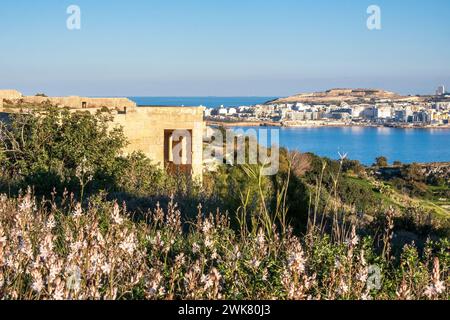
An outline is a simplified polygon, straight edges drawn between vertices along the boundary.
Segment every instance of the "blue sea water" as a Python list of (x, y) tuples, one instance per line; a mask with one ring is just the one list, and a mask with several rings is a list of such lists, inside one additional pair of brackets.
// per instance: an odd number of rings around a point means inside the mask
[[(450, 162), (450, 129), (411, 129), (359, 127), (318, 127), (314, 128), (279, 128), (280, 145), (291, 150), (298, 150), (302, 152), (310, 152), (333, 159), (339, 159), (339, 153), (343, 154), (347, 153), (349, 159), (358, 160), (367, 165), (371, 165), (379, 155), (386, 156), (391, 163), (396, 160), (406, 163), (421, 162)], [(260, 128), (240, 127), (243, 130)], [(277, 128), (270, 128), (261, 127), (261, 128), (279, 130)]]
[(278, 97), (216, 97), (212, 96), (210, 97), (128, 97), (133, 101), (139, 106), (200, 106), (200, 105), (212, 108), (217, 108), (222, 105), (226, 107), (248, 106), (253, 105), (265, 103), (265, 102), (276, 99)]
[[(316, 128), (280, 128), (280, 145), (291, 150), (298, 150), (304, 152), (310, 152), (333, 159), (339, 159), (338, 151), (342, 154), (347, 153), (350, 159), (358, 160), (367, 165), (371, 165), (379, 155), (386, 156), (391, 163), (397, 160), (404, 163), (421, 162), (450, 162), (450, 129), (409, 129), (354, 127), (318, 127)], [(201, 105), (214, 108), (224, 105), (226, 107), (260, 104), (277, 98), (275, 97), (212, 97), (129, 97), (140, 106), (148, 105), (177, 106), (197, 106)], [(242, 128), (247, 129), (259, 129), (257, 128)]]

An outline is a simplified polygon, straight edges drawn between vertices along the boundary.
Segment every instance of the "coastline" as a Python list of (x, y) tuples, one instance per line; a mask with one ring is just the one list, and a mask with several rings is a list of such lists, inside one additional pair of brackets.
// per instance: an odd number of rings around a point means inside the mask
[(287, 123), (264, 121), (238, 121), (234, 122), (230, 121), (210, 120), (206, 120), (206, 125), (209, 126), (237, 127), (272, 127), (295, 128), (319, 128), (323, 127), (330, 128), (354, 127), (381, 128), (406, 129), (437, 129), (450, 130), (450, 125), (433, 126), (433, 125), (412, 126), (406, 125), (388, 125), (368, 123), (349, 123), (329, 122), (319, 121), (315, 122), (293, 123)]

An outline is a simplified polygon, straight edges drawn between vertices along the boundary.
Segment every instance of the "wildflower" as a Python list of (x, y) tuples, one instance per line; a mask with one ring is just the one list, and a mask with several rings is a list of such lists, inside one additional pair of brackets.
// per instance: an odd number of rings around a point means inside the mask
[(445, 291), (445, 286), (444, 282), (440, 280), (440, 267), (439, 260), (437, 257), (434, 259), (433, 266), (433, 270), (431, 280), (431, 284), (425, 288), (424, 294), (430, 299), (432, 299), (436, 298)]
[(219, 256), (216, 249), (214, 249), (212, 255), (211, 253), (211, 258), (212, 260), (216, 260), (220, 257)]
[(44, 287), (44, 285), (41, 273), (39, 271), (35, 270), (33, 270), (32, 274), (33, 280), (32, 287), (31, 285), (32, 290), (38, 293), (40, 293)]
[(352, 228), (350, 238), (348, 241), (348, 243), (349, 245), (354, 247), (355, 246), (359, 243), (359, 237), (356, 233), (356, 228), (353, 224)]
[(410, 289), (409, 289), (405, 279), (403, 279), (399, 288), (396, 292), (396, 295), (398, 299), (405, 300), (410, 300), (411, 298), (410, 293)]
[(267, 250), (266, 241), (264, 231), (260, 228), (257, 235), (256, 239), (256, 243), (258, 247), (258, 251), (264, 255)]
[(210, 279), (209, 275), (202, 275), (201, 278), (201, 283), (205, 284), (204, 285), (204, 289), (207, 290), (212, 287), (214, 283), (213, 282), (211, 278)]
[(81, 273), (80, 269), (76, 266), (74, 266), (70, 268), (70, 274), (66, 282), (66, 286), (68, 290), (71, 290), (77, 293), (80, 290), (81, 286)]
[(262, 262), (257, 259), (258, 258), (253, 258), (250, 264), (254, 269), (258, 269), (261, 263)]
[(165, 294), (165, 290), (162, 286), (163, 275), (158, 271), (160, 270), (152, 269), (151, 268), (150, 273), (152, 276), (151, 278), (146, 280), (147, 292), (146, 291), (147, 298), (156, 298), (159, 294), (159, 296), (163, 296)]
[(100, 268), (103, 273), (105, 274), (109, 274), (111, 271), (111, 265), (109, 263), (105, 262)]
[(368, 300), (372, 300), (372, 295), (371, 297), (370, 292), (371, 291), (367, 290), (363, 292), (361, 296), (361, 300), (368, 301)]
[(52, 282), (60, 272), (61, 270), (61, 264), (59, 263), (52, 263), (50, 266), (50, 268), (48, 278), (48, 282)]
[(6, 240), (7, 240), (5, 235), (2, 229), (0, 227), (0, 245), (2, 246), (6, 244)]
[(114, 203), (114, 205), (112, 214), (112, 218), (115, 224), (120, 225), (123, 223), (123, 219), (120, 215), (120, 210), (119, 206), (116, 201), (116, 203)]
[(263, 281), (267, 281), (268, 277), (268, 269), (266, 268), (264, 268), (262, 274), (262, 279)]
[(33, 283), (32, 286), (32, 290), (33, 290), (38, 293), (40, 293), (42, 290), (44, 286), (43, 283), (42, 278), (38, 278), (40, 279), (36, 279)]
[(202, 232), (205, 234), (209, 234), (209, 233), (213, 226), (212, 225), (210, 221), (208, 220), (210, 219), (205, 219), (204, 223), (203, 221)]
[(83, 247), (83, 243), (81, 241), (77, 241), (71, 244), (70, 245), (70, 251), (73, 252), (77, 252)]
[(368, 278), (368, 268), (364, 267), (358, 272), (357, 276), (357, 280), (361, 282), (362, 283), (366, 283)]
[(64, 299), (64, 285), (60, 278), (57, 278), (55, 282), (56, 286), (56, 287), (53, 294), (53, 299), (58, 301)]
[(239, 246), (237, 245), (235, 245), (233, 253), (235, 260), (239, 260), (241, 257), (241, 253), (239, 249)]
[(196, 243), (194, 242), (192, 246), (192, 252), (195, 254), (199, 252), (200, 250), (200, 246)]
[(125, 251), (129, 254), (132, 255), (136, 247), (134, 234), (131, 233), (131, 234), (127, 236), (125, 240), (119, 245), (120, 248)]
[(18, 207), (20, 212), (28, 212), (33, 208), (34, 204), (31, 197), (31, 193), (30, 190), (23, 199), (21, 203), (20, 203)]
[(207, 235), (205, 239), (204, 243), (205, 241), (205, 245), (207, 248), (211, 248), (212, 247), (214, 243), (212, 239), (208, 236)]
[(300, 273), (304, 272), (305, 268), (305, 262), (303, 250), (300, 243), (297, 239), (295, 239), (292, 245), (291, 252), (289, 253), (287, 262), (289, 267), (292, 272), (296, 273)]
[(204, 285), (204, 290), (208, 293), (208, 297), (211, 298), (218, 298), (219, 294), (220, 286), (220, 281), (222, 277), (218, 270), (217, 269), (213, 267), (208, 275), (202, 275), (201, 280), (201, 281)]
[(76, 218), (81, 216), (82, 214), (82, 208), (80, 203), (77, 203), (75, 207), (75, 209), (73, 213), (73, 217), (75, 217)]
[(39, 255), (41, 259), (45, 260), (51, 255), (53, 248), (53, 238), (51, 234), (47, 234), (43, 242), (40, 247), (40, 253)]
[(165, 243), (162, 239), (160, 230), (159, 232), (158, 230), (156, 233), (156, 236), (152, 238), (150, 238), (150, 243), (155, 246), (158, 250), (160, 250), (164, 247)]
[(349, 291), (349, 287), (347, 283), (342, 279), (341, 280), (339, 283), (339, 285), (337, 289), (338, 294), (343, 295), (347, 294)]
[(336, 258), (335, 261), (334, 265), (335, 269), (340, 269), (342, 266), (342, 264), (338, 258)]
[(49, 217), (47, 222), (46, 227), (51, 230), (56, 227), (56, 223), (55, 219), (53, 215), (49, 215), (51, 216)]
[(175, 265), (179, 267), (183, 265), (185, 261), (185, 254), (183, 253), (178, 254), (175, 258)]

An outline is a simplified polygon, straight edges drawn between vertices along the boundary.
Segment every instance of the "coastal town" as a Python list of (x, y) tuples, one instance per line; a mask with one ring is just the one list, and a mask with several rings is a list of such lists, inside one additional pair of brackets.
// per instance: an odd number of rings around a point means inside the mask
[(450, 93), (445, 92), (445, 86), (440, 86), (434, 95), (424, 96), (402, 96), (395, 93), (381, 90), (365, 89), (334, 89), (324, 92), (308, 94), (302, 94), (270, 101), (260, 105), (212, 108), (206, 108), (205, 113), (205, 119), (211, 123), (220, 123), (224, 125), (231, 125), (244, 124), (248, 126), (270, 125), (291, 127), (302, 126), (374, 126), (434, 128), (450, 128)]

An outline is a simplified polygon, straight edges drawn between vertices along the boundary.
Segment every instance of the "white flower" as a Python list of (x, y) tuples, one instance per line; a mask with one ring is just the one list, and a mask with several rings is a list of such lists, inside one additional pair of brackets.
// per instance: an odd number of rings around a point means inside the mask
[(289, 255), (287, 261), (290, 270), (291, 270), (296, 273), (301, 273), (305, 271), (305, 263), (306, 261), (304, 257), (303, 250), (300, 243), (296, 240), (293, 244), (293, 249), (291, 253)]
[(56, 226), (56, 222), (53, 215), (51, 215), (48, 219), (46, 226), (51, 230), (52, 229)]
[(205, 239), (205, 245), (207, 248), (211, 248), (212, 247), (214, 243), (210, 237), (208, 235)]
[(252, 267), (256, 269), (260, 266), (261, 263), (262, 262), (255, 258), (250, 262), (252, 263), (250, 263)]
[(31, 287), (34, 292), (40, 293), (44, 287), (44, 284), (41, 273), (37, 269), (33, 269), (31, 272), (31, 275), (33, 279), (33, 282)]
[(76, 217), (80, 217), (82, 214), (82, 210), (80, 202), (79, 204), (78, 202), (73, 213), (73, 216)]
[(268, 278), (268, 271), (266, 267), (263, 271), (262, 278), (263, 281), (266, 281)]
[(132, 255), (136, 247), (134, 235), (132, 234), (130, 234), (119, 246), (122, 250), (126, 251), (128, 254)]
[(194, 254), (199, 252), (200, 251), (200, 247), (197, 243), (193, 243), (192, 247), (192, 251)]
[(100, 268), (104, 274), (109, 274), (111, 271), (111, 266), (110, 264), (105, 262)]
[(212, 225), (208, 219), (206, 219), (203, 224), (202, 229), (202, 230), (205, 234), (209, 233), (210, 229), (211, 231)]
[(116, 203), (115, 202), (113, 211), (112, 216), (112, 218), (115, 224), (121, 225), (123, 223), (123, 219), (120, 215), (120, 209), (118, 204)]
[(436, 293), (439, 294), (443, 293), (445, 290), (445, 285), (444, 281), (437, 281), (434, 285)]
[(53, 299), (58, 301), (63, 300), (64, 300), (64, 291), (62, 287), (58, 286), (55, 290), (53, 294)]
[(33, 202), (31, 201), (31, 197), (27, 195), (19, 205), (19, 211), (24, 212), (30, 211), (33, 207)]
[(445, 285), (443, 281), (436, 281), (435, 283), (430, 285), (426, 288), (424, 293), (427, 297), (431, 299), (441, 294), (445, 291)]
[(211, 256), (211, 259), (215, 260), (219, 258), (219, 256), (216, 250), (215, 248)]

